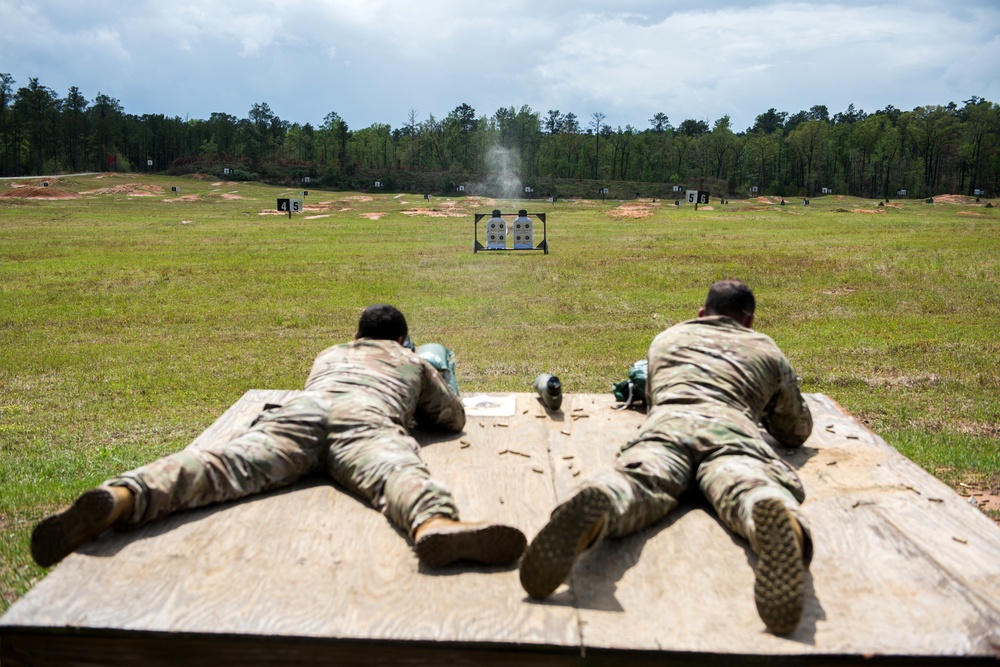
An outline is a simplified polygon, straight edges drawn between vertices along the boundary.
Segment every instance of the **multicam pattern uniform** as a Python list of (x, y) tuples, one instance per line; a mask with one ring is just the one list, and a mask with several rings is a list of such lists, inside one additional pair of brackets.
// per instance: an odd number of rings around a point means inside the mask
[(389, 520), (412, 537), (417, 527), (433, 515), (459, 519), (451, 493), (431, 476), (418, 454), (418, 444), (405, 430), (415, 422), (457, 432), (463, 429), (466, 415), (460, 399), (430, 364), (394, 341), (363, 338), (328, 348), (316, 358), (304, 392), (286, 404), (261, 412), (247, 431), (230, 441), (189, 448), (112, 479), (105, 484), (129, 487), (135, 494), (134, 512), (126, 523), (141, 524), (177, 511), (229, 500), (289, 485), (316, 470), (325, 470), (337, 482), (362, 497), (388, 516)]
[(677, 324), (658, 335), (649, 347), (647, 393), (648, 416), (638, 436), (622, 448), (614, 469), (600, 474), (585, 483), (606, 490), (613, 497), (612, 514), (601, 536), (622, 537), (661, 519), (677, 505), (677, 499), (693, 479), (724, 522), (735, 533), (747, 538), (756, 552), (757, 546), (751, 511), (755, 501), (769, 496), (782, 500), (804, 528), (806, 560), (812, 556), (808, 524), (798, 505), (806, 495), (796, 474), (761, 437), (758, 420), (783, 447), (800, 447), (812, 430), (812, 420), (790, 363), (770, 337), (742, 326), (728, 317), (712, 316)]

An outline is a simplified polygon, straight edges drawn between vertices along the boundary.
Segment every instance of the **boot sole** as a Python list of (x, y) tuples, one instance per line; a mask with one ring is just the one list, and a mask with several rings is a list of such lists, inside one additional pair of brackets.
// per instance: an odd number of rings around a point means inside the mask
[(526, 538), (520, 530), (509, 526), (493, 524), (434, 532), (422, 537), (415, 543), (414, 548), (421, 563), (431, 567), (441, 567), (460, 561), (471, 561), (489, 565), (503, 565), (516, 562), (523, 552), (526, 544)]
[(568, 577), (581, 547), (580, 542), (594, 527), (597, 522), (606, 517), (611, 507), (611, 499), (603, 492), (596, 488), (584, 488), (565, 503), (556, 508), (546, 526), (541, 530), (528, 547), (520, 568), (520, 581), (525, 591), (532, 597), (540, 599), (550, 596)]
[(795, 630), (801, 620), (805, 603), (805, 566), (792, 524), (793, 518), (782, 503), (775, 499), (763, 499), (753, 506), (752, 514), (760, 550), (754, 590), (756, 607), (761, 618), (770, 631), (779, 635), (789, 634)]
[(101, 488), (86, 491), (68, 508), (41, 521), (33, 530), (30, 548), (32, 556), (36, 563), (44, 567), (50, 567), (63, 559), (85, 542), (109, 527), (116, 503), (112, 490)]

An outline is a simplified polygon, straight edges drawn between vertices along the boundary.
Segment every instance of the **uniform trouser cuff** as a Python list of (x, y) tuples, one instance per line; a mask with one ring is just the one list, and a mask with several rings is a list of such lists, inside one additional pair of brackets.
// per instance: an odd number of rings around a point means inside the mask
[(119, 476), (105, 481), (101, 486), (122, 487), (129, 489), (132, 494), (133, 500), (132, 511), (130, 515), (119, 520), (119, 523), (128, 526), (137, 526), (144, 522), (143, 518), (146, 512), (148, 505), (148, 491), (143, 484), (134, 478), (123, 476)]

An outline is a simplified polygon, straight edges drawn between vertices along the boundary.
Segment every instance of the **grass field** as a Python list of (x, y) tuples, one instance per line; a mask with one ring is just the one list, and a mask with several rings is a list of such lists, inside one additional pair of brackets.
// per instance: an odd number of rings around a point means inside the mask
[[(415, 343), (441, 342), (457, 350), (462, 390), (527, 391), (534, 376), (545, 370), (560, 375), (568, 392), (608, 392), (665, 326), (693, 316), (712, 280), (742, 277), (758, 295), (757, 328), (773, 337), (789, 356), (809, 392), (825, 392), (908, 456), (957, 489), (1000, 487), (1000, 238), (997, 210), (956, 198), (949, 202), (900, 201), (879, 209), (869, 200), (826, 197), (780, 206), (756, 200), (699, 208), (597, 201), (530, 203), (405, 195), (309, 192), (306, 212), (292, 218), (260, 214), (293, 190), (186, 178), (106, 175), (55, 179), (44, 192), (90, 193), (73, 199), (45, 200), (7, 197), (12, 182), (0, 182), (0, 565), (0, 612), (45, 574), (27, 555), (32, 523), (112, 474), (183, 447), (250, 388), (300, 388), (318, 350), (351, 337), (361, 308), (373, 302), (392, 302), (406, 312)], [(548, 213), (549, 252), (472, 253), (473, 213), (522, 208)]]

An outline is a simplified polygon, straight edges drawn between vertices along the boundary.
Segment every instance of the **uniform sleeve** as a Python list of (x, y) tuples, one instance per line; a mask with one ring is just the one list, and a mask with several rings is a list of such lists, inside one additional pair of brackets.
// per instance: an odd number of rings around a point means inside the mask
[(777, 390), (764, 409), (762, 420), (766, 430), (783, 446), (792, 448), (801, 446), (809, 436), (812, 430), (813, 423), (810, 411), (800, 391), (797, 378), (788, 360), (782, 355), (779, 364), (779, 382)]
[(432, 426), (459, 433), (464, 427), (466, 420), (464, 408), (460, 398), (445, 380), (441, 373), (426, 361), (421, 358), (422, 376), (421, 390), (417, 405), (416, 416), (417, 422), (423, 426)]

